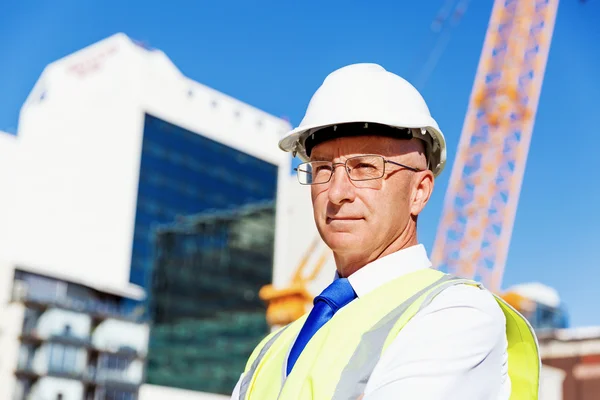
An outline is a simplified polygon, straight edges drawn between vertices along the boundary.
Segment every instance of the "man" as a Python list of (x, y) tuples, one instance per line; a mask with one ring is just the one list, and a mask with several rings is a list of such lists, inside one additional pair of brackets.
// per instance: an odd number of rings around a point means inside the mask
[(435, 178), (443, 170), (446, 158), (445, 139), (421, 95), (405, 80), (373, 64), (356, 64), (339, 69), (328, 76), (312, 98), (301, 125), (280, 142), (281, 149), (298, 154), (306, 162), (297, 168), (300, 183), (310, 185), (316, 226), (322, 239), (333, 251), (338, 277), (316, 299), (309, 314), (270, 335), (258, 345), (233, 393), (232, 399), (355, 399), (372, 400), (395, 399), (513, 399), (526, 400), (537, 399), (540, 363), (535, 336), (522, 316), (477, 283), (448, 276), (434, 269), (417, 237), (417, 219), (432, 194)]

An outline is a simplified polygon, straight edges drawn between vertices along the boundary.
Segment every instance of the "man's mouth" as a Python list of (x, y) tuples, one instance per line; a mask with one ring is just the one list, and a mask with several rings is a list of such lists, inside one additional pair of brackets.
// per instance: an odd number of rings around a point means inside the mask
[(328, 217), (326, 218), (326, 222), (329, 223), (336, 221), (357, 221), (363, 219), (359, 217), (340, 217), (336, 216), (334, 217)]

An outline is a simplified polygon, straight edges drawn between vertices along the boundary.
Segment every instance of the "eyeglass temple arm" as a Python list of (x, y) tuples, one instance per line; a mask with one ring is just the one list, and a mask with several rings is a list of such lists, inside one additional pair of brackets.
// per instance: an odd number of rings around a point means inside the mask
[(416, 168), (412, 167), (399, 163), (389, 160), (383, 160), (387, 163), (390, 163), (396, 165), (410, 170), (416, 172), (420, 172), (423, 170)]

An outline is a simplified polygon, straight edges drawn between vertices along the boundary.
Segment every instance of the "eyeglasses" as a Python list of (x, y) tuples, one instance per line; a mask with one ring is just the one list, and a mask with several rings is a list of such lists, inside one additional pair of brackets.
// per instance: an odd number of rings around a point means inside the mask
[(303, 163), (294, 169), (297, 173), (298, 181), (304, 185), (312, 185), (328, 183), (330, 181), (336, 167), (343, 165), (346, 172), (350, 180), (355, 181), (368, 181), (382, 178), (385, 174), (385, 165), (389, 163), (416, 172), (421, 172), (422, 170), (392, 161), (378, 155), (362, 155), (349, 158), (342, 163), (334, 163), (330, 161), (314, 161)]

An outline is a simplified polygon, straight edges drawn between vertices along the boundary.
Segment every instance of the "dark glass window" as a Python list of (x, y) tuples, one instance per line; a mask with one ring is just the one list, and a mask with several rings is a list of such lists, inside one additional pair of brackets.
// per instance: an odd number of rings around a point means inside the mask
[(108, 388), (105, 390), (104, 397), (100, 396), (100, 398), (102, 398), (106, 400), (135, 400), (137, 397), (136, 393), (122, 390), (120, 389)]
[(131, 359), (127, 357), (122, 356), (113, 354), (105, 354), (100, 357), (99, 368), (104, 372), (112, 373), (115, 372), (121, 372), (126, 371), (131, 363)]
[(81, 372), (77, 367), (77, 356), (78, 348), (74, 346), (65, 345), (53, 343), (48, 343), (48, 350), (49, 354), (48, 363), (48, 370), (50, 373), (61, 374), (73, 374)]
[(131, 281), (149, 288), (149, 312), (152, 322), (147, 368), (147, 383), (215, 393), (230, 394), (253, 348), (268, 332), (265, 316), (265, 306), (258, 296), (259, 289), (272, 281), (275, 205), (277, 185), (277, 166), (261, 160), (151, 116), (146, 116), (144, 134), (132, 259)]
[(150, 287), (150, 275), (153, 252), (152, 240), (153, 230), (158, 226), (174, 222), (178, 217), (191, 215), (210, 210), (234, 210), (245, 205), (275, 200), (277, 180), (277, 166), (152, 116), (146, 115), (145, 120), (139, 181), (130, 281), (146, 288)]

